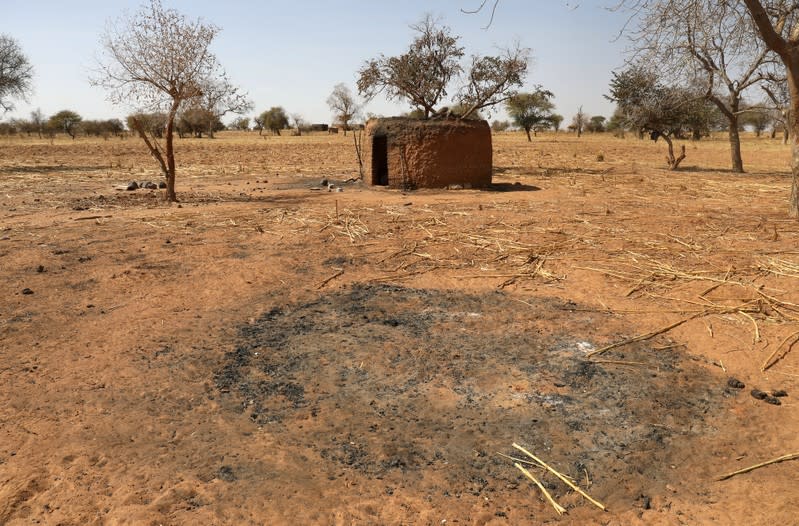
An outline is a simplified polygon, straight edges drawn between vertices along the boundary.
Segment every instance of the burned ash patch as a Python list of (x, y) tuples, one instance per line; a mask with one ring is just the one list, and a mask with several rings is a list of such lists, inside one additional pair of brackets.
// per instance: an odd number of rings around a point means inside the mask
[[(379, 285), (359, 285), (323, 296), (312, 302), (275, 309), (240, 330), (238, 346), (227, 353), (225, 362), (214, 377), (223, 404), (280, 437), (281, 442), (316, 451), (319, 465), (333, 476), (349, 469), (371, 478), (414, 477), (456, 494), (479, 494), (519, 484), (519, 476), (497, 452), (515, 455), (510, 443), (522, 442), (576, 478), (590, 471), (595, 488), (604, 484), (605, 491), (634, 491), (656, 482), (664, 484), (674, 475), (667, 467), (691, 438), (714, 431), (705, 419), (723, 400), (723, 382), (677, 352), (655, 352), (640, 344), (615, 353), (612, 360), (643, 364), (632, 368), (587, 361), (585, 349), (603, 315), (575, 314), (558, 300), (525, 299), (532, 307), (520, 307), (501, 292), (476, 295)], [(617, 482), (622, 475), (627, 482), (623, 490)]]

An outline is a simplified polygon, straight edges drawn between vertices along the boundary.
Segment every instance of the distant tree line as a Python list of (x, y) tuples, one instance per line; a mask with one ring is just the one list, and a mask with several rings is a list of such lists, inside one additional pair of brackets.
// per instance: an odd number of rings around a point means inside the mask
[(117, 119), (92, 120), (84, 119), (74, 111), (64, 110), (46, 118), (40, 110), (31, 112), (29, 119), (13, 119), (9, 121), (0, 123), (0, 135), (22, 135), (52, 138), (59, 134), (65, 134), (73, 139), (81, 135), (99, 137), (118, 137), (125, 133), (125, 127), (121, 120)]

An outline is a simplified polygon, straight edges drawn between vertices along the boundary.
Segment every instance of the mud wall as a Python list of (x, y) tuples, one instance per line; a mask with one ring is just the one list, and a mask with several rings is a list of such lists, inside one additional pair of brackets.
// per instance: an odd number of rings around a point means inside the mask
[(396, 117), (370, 120), (367, 124), (363, 151), (365, 164), (365, 181), (373, 185), (383, 185), (393, 188), (441, 188), (453, 185), (462, 185), (466, 187), (484, 187), (491, 184), (492, 162), (492, 148), (490, 127), (486, 121), (436, 120), (420, 120)]

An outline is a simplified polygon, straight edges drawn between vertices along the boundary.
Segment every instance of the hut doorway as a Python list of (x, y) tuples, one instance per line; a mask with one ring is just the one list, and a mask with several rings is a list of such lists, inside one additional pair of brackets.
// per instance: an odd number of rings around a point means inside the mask
[(373, 136), (372, 147), (372, 185), (386, 186), (389, 184), (388, 169), (388, 145), (387, 136)]

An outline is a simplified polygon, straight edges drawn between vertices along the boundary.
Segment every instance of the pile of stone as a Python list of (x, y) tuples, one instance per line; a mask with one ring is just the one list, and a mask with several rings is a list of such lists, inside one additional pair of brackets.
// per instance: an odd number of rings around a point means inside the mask
[(121, 185), (116, 187), (117, 190), (134, 191), (140, 189), (147, 189), (149, 190), (162, 189), (166, 188), (166, 183), (163, 181), (157, 183), (150, 181), (143, 181), (139, 182), (135, 181), (131, 181), (126, 185)]

